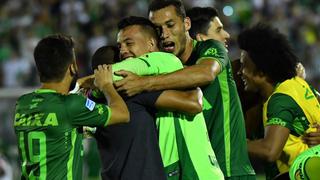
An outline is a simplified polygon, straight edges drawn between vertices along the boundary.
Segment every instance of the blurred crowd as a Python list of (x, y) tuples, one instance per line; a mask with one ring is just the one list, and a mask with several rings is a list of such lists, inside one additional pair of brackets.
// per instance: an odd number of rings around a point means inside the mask
[[(134, 1), (124, 0), (30, 0), (2, 0), (0, 7), (0, 63), (1, 69), (0, 74), (0, 87), (17, 87), (34, 86), (38, 85), (38, 81), (32, 55), (33, 49), (38, 41), (43, 37), (49, 34), (56, 33), (61, 33), (72, 35), (77, 42), (77, 56), (81, 72), (80, 76), (89, 73), (89, 63), (90, 57), (95, 50), (99, 47), (106, 44), (113, 44), (116, 42), (117, 22), (120, 18), (130, 15), (146, 16), (149, 0), (143, 0)], [(307, 70), (307, 77), (318, 89), (320, 76), (319, 70), (320, 66), (320, 53), (319, 49), (320, 45), (319, 31), (320, 25), (320, 4), (313, 0), (250, 0), (252, 1), (238, 0), (231, 1), (225, 0), (214, 1), (208, 0), (184, 0), (185, 8), (196, 6), (214, 6), (220, 11), (220, 15), (225, 25), (225, 29), (229, 31), (232, 37), (229, 46), (232, 60), (239, 57), (239, 52), (235, 42), (237, 34), (244, 28), (261, 20), (266, 21), (277, 27), (284, 33), (288, 35), (299, 57)]]
[[(33, 61), (33, 50), (39, 40), (47, 35), (55, 33), (61, 33), (72, 35), (76, 42), (76, 49), (78, 64), (80, 71), (80, 76), (87, 75), (90, 71), (90, 57), (96, 49), (103, 45), (116, 43), (117, 23), (121, 18), (129, 15), (146, 16), (148, 5), (150, 0), (138, 0), (134, 1), (126, 0), (8, 0), (1, 0), (0, 7), (0, 88), (8, 88), (35, 87), (39, 85), (36, 73), (35, 65)], [(217, 8), (227, 31), (231, 34), (231, 38), (229, 42), (229, 50), (231, 59), (235, 59), (239, 58), (240, 53), (236, 43), (236, 39), (238, 34), (242, 29), (262, 20), (270, 23), (288, 36), (292, 44), (297, 55), (306, 69), (307, 79), (316, 89), (320, 90), (320, 4), (315, 0), (205, 0), (183, 0), (187, 9), (194, 6), (213, 6)], [(0, 153), (10, 157), (11, 148), (7, 145), (14, 141), (9, 135), (5, 140), (4, 138), (8, 133), (10, 125), (5, 119), (11, 119), (10, 111), (3, 109), (3, 107), (14, 108), (14, 102), (1, 101), (0, 104), (0, 113), (2, 121), (0, 126)]]

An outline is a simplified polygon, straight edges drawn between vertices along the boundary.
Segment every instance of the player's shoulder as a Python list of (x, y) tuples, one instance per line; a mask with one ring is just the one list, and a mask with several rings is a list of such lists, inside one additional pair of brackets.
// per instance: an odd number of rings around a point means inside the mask
[(294, 99), (290, 96), (286, 94), (280, 93), (274, 93), (270, 98), (268, 102), (268, 109), (272, 111), (277, 111), (283, 109), (295, 109), (297, 106), (297, 104)]
[(209, 39), (205, 41), (199, 41), (198, 40), (197, 45), (200, 49), (203, 48), (208, 47), (206, 48), (213, 47), (219, 48), (221, 49), (225, 49), (224, 44), (221, 42), (213, 39)]
[(91, 110), (95, 107), (96, 103), (94, 101), (87, 97), (81, 96), (83, 95), (74, 94), (70, 94), (65, 97), (65, 104), (67, 104), (67, 107), (72, 113), (73, 111), (77, 112), (78, 110), (86, 107), (87, 108), (90, 110)]
[(145, 58), (152, 57), (157, 57), (161, 58), (166, 57), (172, 57), (176, 58), (176, 56), (174, 54), (165, 52), (152, 52), (145, 54), (141, 57), (147, 57)]
[(20, 96), (17, 101), (21, 101), (32, 98), (32, 97), (34, 94), (34, 92), (30, 92), (32, 93), (27, 93)]
[(156, 62), (161, 62), (161, 64), (166, 63), (168, 63), (168, 65), (175, 65), (182, 66), (182, 64), (179, 58), (174, 55), (175, 54), (164, 52), (153, 52), (146, 54), (141, 57), (145, 57), (143, 59), (147, 60), (149, 62), (158, 63)]
[(70, 95), (66, 95), (65, 98), (64, 98), (67, 103), (76, 103), (85, 101), (86, 97), (83, 96), (78, 94), (68, 94)]

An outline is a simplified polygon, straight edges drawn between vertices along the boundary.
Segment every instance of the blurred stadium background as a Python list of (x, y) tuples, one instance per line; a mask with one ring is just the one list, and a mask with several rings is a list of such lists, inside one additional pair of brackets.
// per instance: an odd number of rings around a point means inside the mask
[[(76, 41), (77, 58), (81, 76), (87, 75), (90, 71), (90, 57), (96, 49), (103, 45), (110, 44), (115, 44), (117, 30), (116, 25), (119, 19), (128, 15), (147, 16), (147, 8), (149, 0), (72, 0), (0, 0), (0, 126), (0, 166), (7, 162), (11, 168), (9, 179), (19, 179), (18, 153), (12, 125), (14, 114), (14, 107), (16, 98), (23, 93), (31, 91), (39, 86), (39, 82), (33, 59), (33, 49), (39, 40), (49, 34), (56, 33), (61, 33), (72, 35)], [(232, 35), (229, 44), (229, 50), (231, 59), (239, 58), (240, 53), (236, 44), (236, 37), (243, 28), (251, 25), (261, 20), (270, 23), (288, 36), (298, 56), (305, 67), (308, 80), (316, 89), (320, 90), (320, 3), (316, 0), (190, 0), (182, 0), (187, 8), (198, 6), (213, 6), (217, 8), (225, 28)], [(95, 159), (95, 152), (87, 151), (86, 166), (84, 174), (85, 179), (98, 179), (99, 168), (98, 163), (99, 159)], [(86, 141), (86, 150), (94, 146), (94, 141)], [(0, 180), (3, 178), (0, 171)]]

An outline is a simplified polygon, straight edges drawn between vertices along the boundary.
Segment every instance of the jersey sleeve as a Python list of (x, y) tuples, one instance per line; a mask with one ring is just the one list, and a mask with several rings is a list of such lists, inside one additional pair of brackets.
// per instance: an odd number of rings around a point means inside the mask
[(197, 61), (197, 63), (200, 63), (202, 60), (207, 59), (211, 59), (216, 60), (219, 64), (222, 72), (227, 65), (229, 61), (229, 58), (227, 54), (227, 50), (222, 43), (214, 40), (208, 40), (203, 42), (202, 42), (199, 47), (199, 53), (200, 55)]
[(134, 102), (138, 104), (142, 105), (146, 107), (152, 107), (150, 108), (156, 109), (155, 104), (157, 100), (163, 91), (153, 91), (151, 92), (147, 92), (141, 93), (135, 96), (134, 98)]
[(290, 96), (278, 93), (273, 95), (272, 96), (268, 102), (267, 113), (267, 121), (266, 125), (279, 125), (288, 128), (290, 131), (294, 131), (293, 123), (295, 116), (295, 110), (297, 109), (297, 105), (293, 99)]
[(86, 98), (82, 96), (77, 95), (73, 95), (68, 99), (67, 104), (67, 110), (68, 116), (70, 119), (72, 125), (77, 126), (106, 126), (110, 118), (111, 113), (111, 109), (107, 106), (103, 104), (100, 104), (96, 103), (88, 98)]

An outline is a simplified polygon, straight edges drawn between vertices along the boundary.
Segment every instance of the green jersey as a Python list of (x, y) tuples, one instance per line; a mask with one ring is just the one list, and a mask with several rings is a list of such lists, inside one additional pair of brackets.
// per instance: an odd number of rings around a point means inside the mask
[[(112, 64), (112, 69), (115, 73), (115, 71), (124, 70), (133, 72), (138, 75), (156, 75), (175, 71), (183, 68), (183, 66), (180, 60), (174, 55), (170, 53), (160, 52), (151, 52), (136, 58), (129, 58), (118, 63)], [(114, 75), (113, 78), (114, 81), (121, 80), (123, 76), (118, 76)]]
[(14, 127), (18, 142), (20, 158), (22, 163), (22, 179), (82, 179), (82, 157), (83, 153), (82, 140), (82, 134), (78, 132), (77, 128), (84, 126), (106, 126), (110, 117), (110, 110), (106, 105), (98, 104), (90, 100), (78, 95), (63, 95), (51, 90), (41, 89), (28, 94), (21, 96), (18, 100), (16, 104)]
[(304, 134), (309, 127), (309, 122), (303, 111), (293, 98), (287, 95), (279, 93), (275, 93), (277, 94), (272, 95), (269, 101), (267, 109), (267, 120), (266, 125), (277, 125), (285, 127), (289, 129), (291, 134), (297, 137), (298, 137)]
[(157, 126), (159, 129), (159, 142), (160, 150), (167, 175), (169, 180), (176, 180), (180, 179), (189, 180), (215, 179), (216, 180), (224, 179), (224, 176), (219, 166), (214, 152), (211, 146), (209, 139), (203, 114), (202, 113), (192, 116), (179, 113), (160, 111), (157, 115)]
[(201, 87), (204, 95), (203, 102), (203, 113), (205, 118), (211, 144), (216, 155), (221, 169), (226, 177), (249, 175), (253, 175), (255, 174), (248, 157), (244, 119), (238, 94), (235, 83), (233, 79), (231, 66), (227, 51), (223, 44), (214, 40), (209, 40), (201, 42), (194, 41), (193, 46), (193, 52), (185, 65), (192, 65), (198, 63), (204, 59), (211, 59), (216, 61), (220, 64), (221, 72), (211, 83), (205, 86)]

